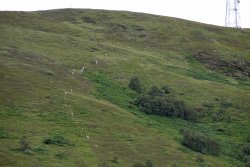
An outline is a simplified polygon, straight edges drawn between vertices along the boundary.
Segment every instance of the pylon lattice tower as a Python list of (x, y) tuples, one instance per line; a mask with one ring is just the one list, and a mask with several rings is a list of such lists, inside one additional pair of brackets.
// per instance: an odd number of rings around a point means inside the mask
[(240, 0), (227, 0), (226, 3), (226, 9), (225, 26), (227, 27), (231, 27), (238, 28), (242, 27), (240, 25)]

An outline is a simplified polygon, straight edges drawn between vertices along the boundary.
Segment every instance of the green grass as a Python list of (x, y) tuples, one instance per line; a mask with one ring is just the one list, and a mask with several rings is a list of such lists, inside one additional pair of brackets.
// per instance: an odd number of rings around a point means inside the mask
[[(215, 139), (221, 144), (221, 151), (219, 156), (202, 155), (207, 166), (245, 166), (239, 156), (240, 148), (244, 143), (250, 129), (249, 119), (250, 97), (250, 77), (230, 64), (235, 63), (245, 70), (249, 71), (250, 55), (250, 29), (234, 29), (202, 24), (179, 19), (138, 13), (99, 10), (75, 9), (64, 9), (35, 12), (0, 12), (0, 145), (0, 166), (63, 166), (102, 166), (131, 166), (137, 162), (145, 163), (149, 158), (155, 166), (201, 166), (197, 159), (199, 154), (181, 145), (182, 137), (180, 131), (184, 128), (188, 128)], [(139, 95), (128, 88), (129, 79), (134, 76), (140, 77), (146, 91), (153, 85), (161, 87), (168, 85), (177, 99), (183, 100), (190, 106), (194, 108), (201, 108), (204, 116), (197, 124), (174, 118), (162, 118), (158, 116), (150, 116), (141, 112), (131, 103)], [(21, 152), (19, 141), (24, 135), (31, 148), (28, 152)], [(51, 139), (57, 144), (44, 144), (45, 139)], [(83, 66), (88, 67), (87, 71), (81, 72)], [(114, 157), (118, 158), (118, 163), (114, 163)], [(244, 59), (245, 65), (239, 64)], [(229, 70), (234, 75), (227, 75)], [(99, 64), (94, 64), (97, 59)], [(76, 69), (74, 75), (71, 73)]]
[(120, 85), (119, 83), (112, 82), (112, 80), (107, 78), (108, 77), (104, 74), (98, 74), (88, 73), (86, 74), (87, 78), (96, 83), (96, 92), (93, 93), (97, 98), (101, 98), (109, 101), (115, 104), (124, 108), (127, 108), (129, 104), (129, 102), (133, 102), (133, 98), (134, 100), (136, 96), (136, 93), (129, 89), (128, 87)]

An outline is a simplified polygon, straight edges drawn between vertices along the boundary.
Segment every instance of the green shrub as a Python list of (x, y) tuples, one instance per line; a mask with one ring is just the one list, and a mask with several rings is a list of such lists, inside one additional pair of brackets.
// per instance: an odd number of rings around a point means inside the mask
[(250, 161), (248, 161), (247, 163), (246, 161), (245, 167), (250, 167)]
[(180, 100), (175, 100), (174, 103), (174, 105), (177, 111), (176, 112), (177, 117), (179, 117), (183, 119), (186, 119), (187, 120), (190, 114), (190, 110), (189, 109), (186, 105), (184, 101)]
[(129, 88), (139, 93), (142, 93), (143, 92), (143, 88), (140, 80), (138, 77), (132, 77), (129, 84)]
[(242, 148), (243, 154), (246, 155), (250, 156), (250, 143), (245, 144)]
[(156, 86), (152, 86), (149, 91), (148, 94), (151, 96), (163, 96), (164, 94), (164, 92)]
[(186, 106), (185, 102), (180, 100), (177, 100), (171, 97), (165, 96), (155, 96), (145, 95), (147, 96), (142, 96), (137, 98), (135, 101), (135, 105), (139, 107), (141, 111), (145, 112), (146, 114), (163, 116), (170, 117), (176, 117), (181, 118), (185, 120), (196, 121), (198, 118), (199, 113), (194, 109), (192, 110)]
[(49, 138), (48, 138), (43, 141), (44, 145), (45, 144), (51, 145), (50, 144), (61, 146), (67, 145), (72, 146), (73, 144), (69, 141), (64, 138), (65, 137), (59, 136), (54, 136)]
[(243, 157), (243, 161), (246, 162), (250, 162), (250, 155), (246, 155)]
[(241, 153), (242, 157), (242, 159), (245, 163), (246, 162), (245, 166), (249, 166), (250, 164), (250, 143), (248, 143), (244, 145), (243, 146), (241, 150), (243, 152)]
[(201, 153), (214, 155), (218, 155), (220, 151), (220, 147), (218, 142), (215, 140), (205, 136), (188, 130), (184, 130), (183, 133), (183, 137), (182, 144), (193, 150)]
[(136, 105), (144, 112), (148, 114), (164, 116), (174, 116), (176, 111), (175, 112), (174, 102), (169, 99), (162, 97), (154, 97), (147, 95), (148, 96), (143, 96), (138, 98), (135, 102)]

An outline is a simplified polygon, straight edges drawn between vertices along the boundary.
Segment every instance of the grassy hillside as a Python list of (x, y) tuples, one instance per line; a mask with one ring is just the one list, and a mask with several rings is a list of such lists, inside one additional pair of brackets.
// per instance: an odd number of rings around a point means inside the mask
[[(143, 163), (150, 158), (155, 166), (243, 166), (241, 147), (246, 143), (250, 130), (250, 30), (226, 28), (209, 25), (173, 18), (137, 13), (99, 10), (73, 9), (30, 12), (0, 12), (0, 145), (0, 166), (112, 166), (131, 167), (137, 162)], [(172, 117), (163, 117), (143, 114), (132, 102), (140, 95), (127, 87), (132, 76), (140, 78), (146, 92), (153, 84), (160, 87), (168, 85), (176, 98), (184, 101), (191, 108), (199, 108), (203, 115), (196, 123)], [(182, 136), (180, 132), (184, 128), (191, 129), (210, 137), (219, 142), (221, 149), (219, 156), (203, 155), (204, 163), (200, 160), (201, 155), (182, 145)], [(20, 150), (24, 146), (29, 147), (24, 151)], [(84, 66), (88, 70), (81, 71)]]

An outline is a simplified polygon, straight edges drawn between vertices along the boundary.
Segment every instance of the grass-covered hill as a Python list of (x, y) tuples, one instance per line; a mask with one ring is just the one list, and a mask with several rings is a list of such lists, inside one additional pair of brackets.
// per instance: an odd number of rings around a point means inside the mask
[[(65, 9), (57, 10), (30, 12), (0, 12), (0, 166), (50, 166), (131, 167), (147, 162), (148, 167), (151, 161), (156, 167), (231, 166), (244, 166), (249, 160), (250, 124), (250, 30), (226, 28), (204, 24), (173, 18), (137, 13), (99, 10)], [(173, 116), (158, 116), (154, 114), (146, 114), (142, 107), (133, 104), (136, 99), (150, 96), (146, 95), (151, 86), (163, 87), (168, 86), (170, 93), (168, 99), (174, 99), (183, 103), (189, 108), (190, 112), (197, 111), (198, 115), (194, 122)], [(211, 155), (202, 150), (203, 154), (195, 151), (183, 141), (183, 131), (192, 130), (190, 141), (194, 145), (192, 135), (196, 133), (217, 143), (220, 148), (219, 154)], [(143, 87), (143, 93), (140, 94), (128, 88), (131, 77), (138, 77)], [(152, 97), (154, 106), (164, 104), (167, 109), (169, 102), (165, 104), (164, 97)], [(163, 99), (163, 103), (158, 103), (156, 99)], [(82, 71), (83, 66), (88, 68)]]

